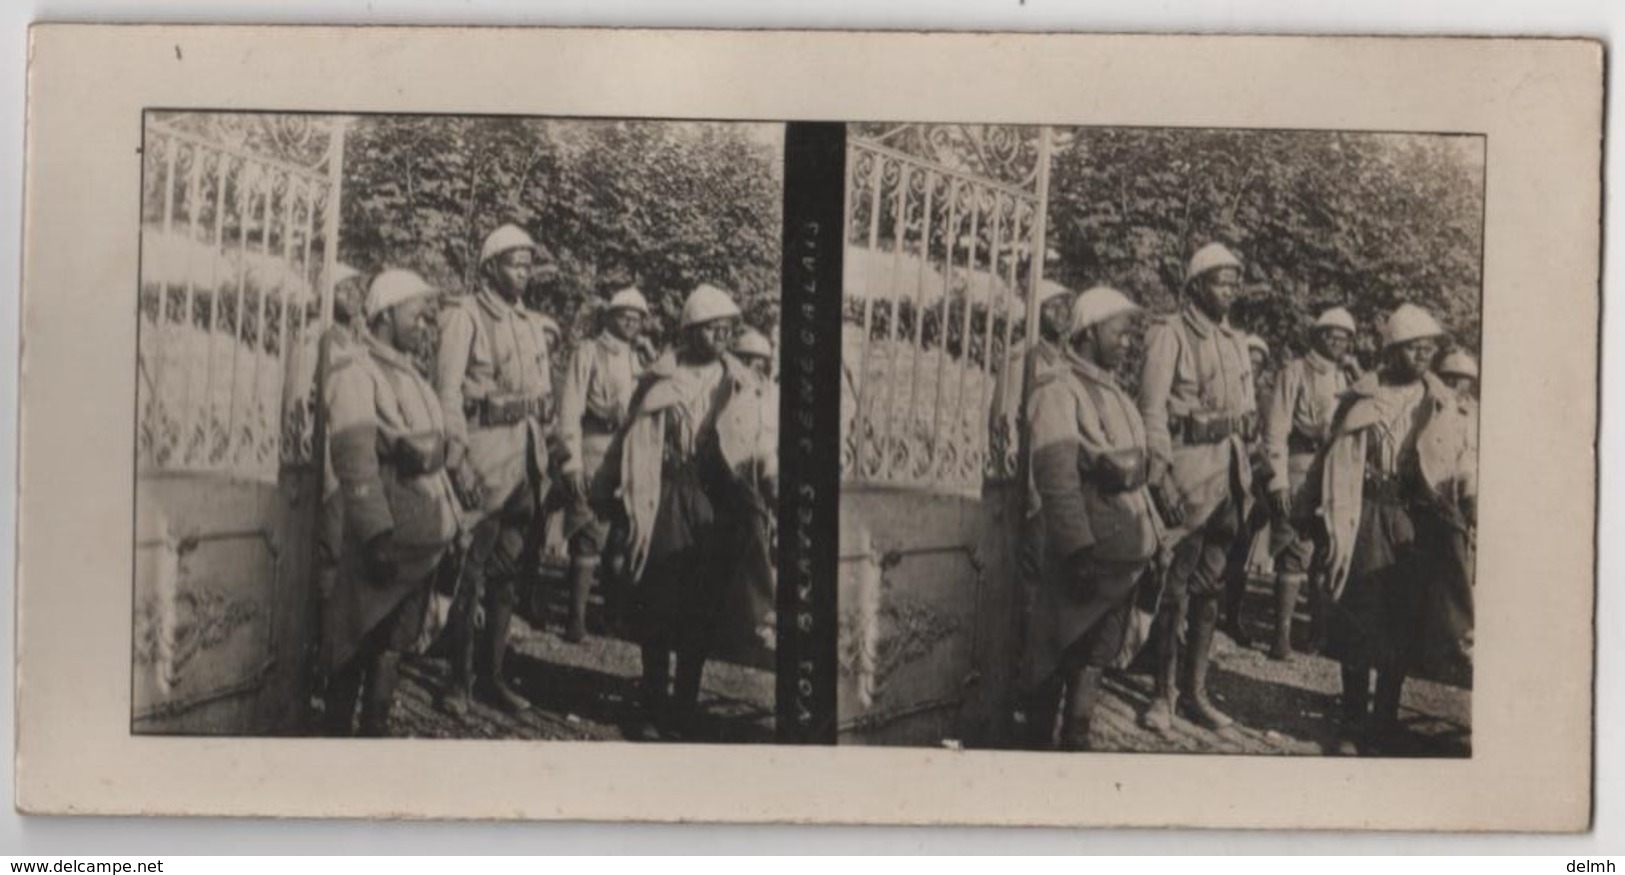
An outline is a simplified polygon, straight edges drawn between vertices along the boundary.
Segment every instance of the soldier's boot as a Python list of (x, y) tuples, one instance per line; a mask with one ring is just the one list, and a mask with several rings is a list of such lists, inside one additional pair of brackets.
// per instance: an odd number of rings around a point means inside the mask
[(1288, 661), (1292, 656), (1292, 628), (1298, 597), (1306, 579), (1304, 575), (1292, 573), (1279, 573), (1275, 582), (1275, 603), (1276, 611), (1274, 640), (1268, 658), (1277, 661)]
[(399, 682), (400, 653), (393, 651), (384, 651), (374, 659), (366, 683), (361, 708), (359, 736), (374, 738), (389, 737), (390, 717), (395, 693)]
[(357, 657), (333, 673), (328, 680), (324, 705), (322, 728), (324, 735), (332, 737), (347, 737), (353, 735), (356, 706), (362, 684), (361, 671), (361, 660)]
[(1372, 706), (1370, 729), (1375, 739), (1385, 746), (1391, 746), (1399, 743), (1403, 734), (1398, 715), (1402, 691), (1406, 678), (1406, 671), (1397, 665), (1380, 666), (1376, 673), (1376, 688)]
[(1224, 619), (1222, 630), (1239, 648), (1246, 649), (1252, 646), (1253, 640), (1243, 627), (1241, 618), (1248, 577), (1245, 559), (1238, 563), (1232, 563), (1232, 567), (1227, 568), (1224, 592)]
[(1369, 716), (1371, 673), (1367, 666), (1344, 663), (1341, 667), (1342, 690), (1341, 703), (1341, 722), (1337, 754), (1355, 757), (1361, 753), (1360, 746), (1364, 740)]
[(491, 699), (499, 708), (512, 714), (524, 712), (532, 707), (532, 703), (510, 687), (504, 675), (503, 667), (508, 647), (509, 630), (512, 617), (512, 605), (505, 602), (497, 602), (490, 606), (488, 615), (490, 688)]
[(1056, 720), (1060, 712), (1060, 701), (1062, 693), (1058, 678), (1041, 684), (1030, 696), (1025, 709), (1026, 723), (1026, 745), (1028, 750), (1045, 751), (1052, 749), (1055, 743)]
[(1325, 650), (1330, 607), (1330, 600), (1325, 591), (1326, 582), (1323, 575), (1317, 574), (1309, 578), (1307, 586), (1308, 592), (1308, 604), (1310, 616), (1310, 629), (1304, 653), (1314, 655), (1320, 654)]
[(1093, 714), (1099, 700), (1103, 670), (1098, 667), (1086, 666), (1073, 673), (1066, 688), (1066, 705), (1060, 735), (1059, 748), (1066, 751), (1086, 751), (1090, 749), (1090, 732)]
[(1211, 701), (1208, 695), (1206, 683), (1211, 659), (1213, 636), (1217, 628), (1218, 606), (1215, 599), (1208, 597), (1193, 602), (1192, 608), (1195, 612), (1191, 630), (1191, 639), (1189, 643), (1191, 676), (1187, 701), (1191, 715), (1197, 722), (1212, 730), (1220, 730), (1234, 724), (1234, 719), (1220, 711)]
[(685, 649), (677, 651), (670, 719), (670, 728), (681, 738), (693, 738), (699, 711), (698, 702), (706, 655), (698, 650)]
[(437, 694), (436, 707), (448, 716), (461, 720), (467, 716), (471, 702), (475, 676), (474, 665), (476, 629), (475, 615), (482, 596), (484, 582), (480, 568), (464, 555), (461, 560), (470, 563), (459, 569), (462, 578), (454, 590), (451, 610), (443, 636), (447, 646), (448, 672), (445, 682)]
[(1174, 708), (1178, 693), (1178, 669), (1180, 662), (1180, 652), (1178, 612), (1166, 606), (1158, 618), (1159, 630), (1157, 652), (1157, 669), (1151, 701), (1141, 720), (1142, 727), (1161, 733), (1169, 733), (1172, 729)]
[(622, 563), (611, 560), (602, 562), (600, 569), (601, 592), (603, 601), (603, 614), (602, 624), (605, 634), (616, 637), (629, 637), (631, 630), (627, 618), (627, 595), (628, 585), (624, 578)]
[(666, 716), (671, 669), (671, 652), (665, 648), (644, 644), (641, 648), (642, 674), (640, 693), (640, 701), (643, 714), (635, 735), (642, 740), (658, 740), (660, 736), (659, 728), (666, 720)]
[(460, 720), (467, 715), (471, 700), (474, 675), (473, 667), (474, 645), (472, 628), (465, 626), (455, 630), (448, 640), (450, 645), (449, 670), (446, 682), (439, 695), (437, 705), (442, 712)]
[(564, 635), (564, 640), (571, 643), (581, 642), (587, 637), (586, 620), (588, 604), (599, 566), (597, 562), (586, 557), (572, 557), (569, 572), (569, 578), (571, 599), (568, 625)]

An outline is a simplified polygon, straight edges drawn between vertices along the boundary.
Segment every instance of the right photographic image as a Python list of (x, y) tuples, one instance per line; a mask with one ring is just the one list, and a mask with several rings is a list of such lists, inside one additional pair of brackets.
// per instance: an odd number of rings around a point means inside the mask
[(838, 696), (840, 743), (981, 749), (1255, 755), (1470, 758), (1486, 137), (1476, 133), (859, 123), (847, 127), (842, 292)]

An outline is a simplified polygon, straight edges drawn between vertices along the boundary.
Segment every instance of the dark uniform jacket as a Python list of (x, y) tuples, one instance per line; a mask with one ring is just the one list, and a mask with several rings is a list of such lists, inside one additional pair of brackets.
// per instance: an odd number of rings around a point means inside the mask
[[(459, 532), (459, 509), (443, 464), (447, 439), (437, 395), (407, 356), (367, 336), (348, 352), (335, 358), (324, 385), (333, 489), (324, 505), (324, 530), (343, 532), (337, 574), (324, 617), (324, 662), (333, 668), (346, 662), (363, 636), (427, 579)], [(366, 571), (364, 556), (367, 543), (388, 532), (393, 548), (388, 558), (394, 571), (388, 579), (377, 579)]]

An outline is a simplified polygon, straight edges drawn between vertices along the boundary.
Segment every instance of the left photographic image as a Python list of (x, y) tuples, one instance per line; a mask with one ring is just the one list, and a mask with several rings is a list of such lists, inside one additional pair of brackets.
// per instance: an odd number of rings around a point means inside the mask
[(778, 344), (784, 125), (752, 123), (426, 115), (347, 115), (149, 110), (144, 116), (137, 349), (133, 390), (136, 433), (131, 728), (133, 734), (772, 742), (775, 731), (775, 511), (778, 489)]

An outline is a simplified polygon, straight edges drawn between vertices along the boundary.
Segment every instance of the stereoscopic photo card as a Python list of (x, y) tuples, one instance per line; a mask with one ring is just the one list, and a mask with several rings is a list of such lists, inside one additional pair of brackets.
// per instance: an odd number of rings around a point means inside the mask
[(1590, 822), (1602, 61), (1598, 44), (1565, 40), (36, 25), (32, 32), (22, 313), (16, 804), (31, 813), (1580, 831)]

